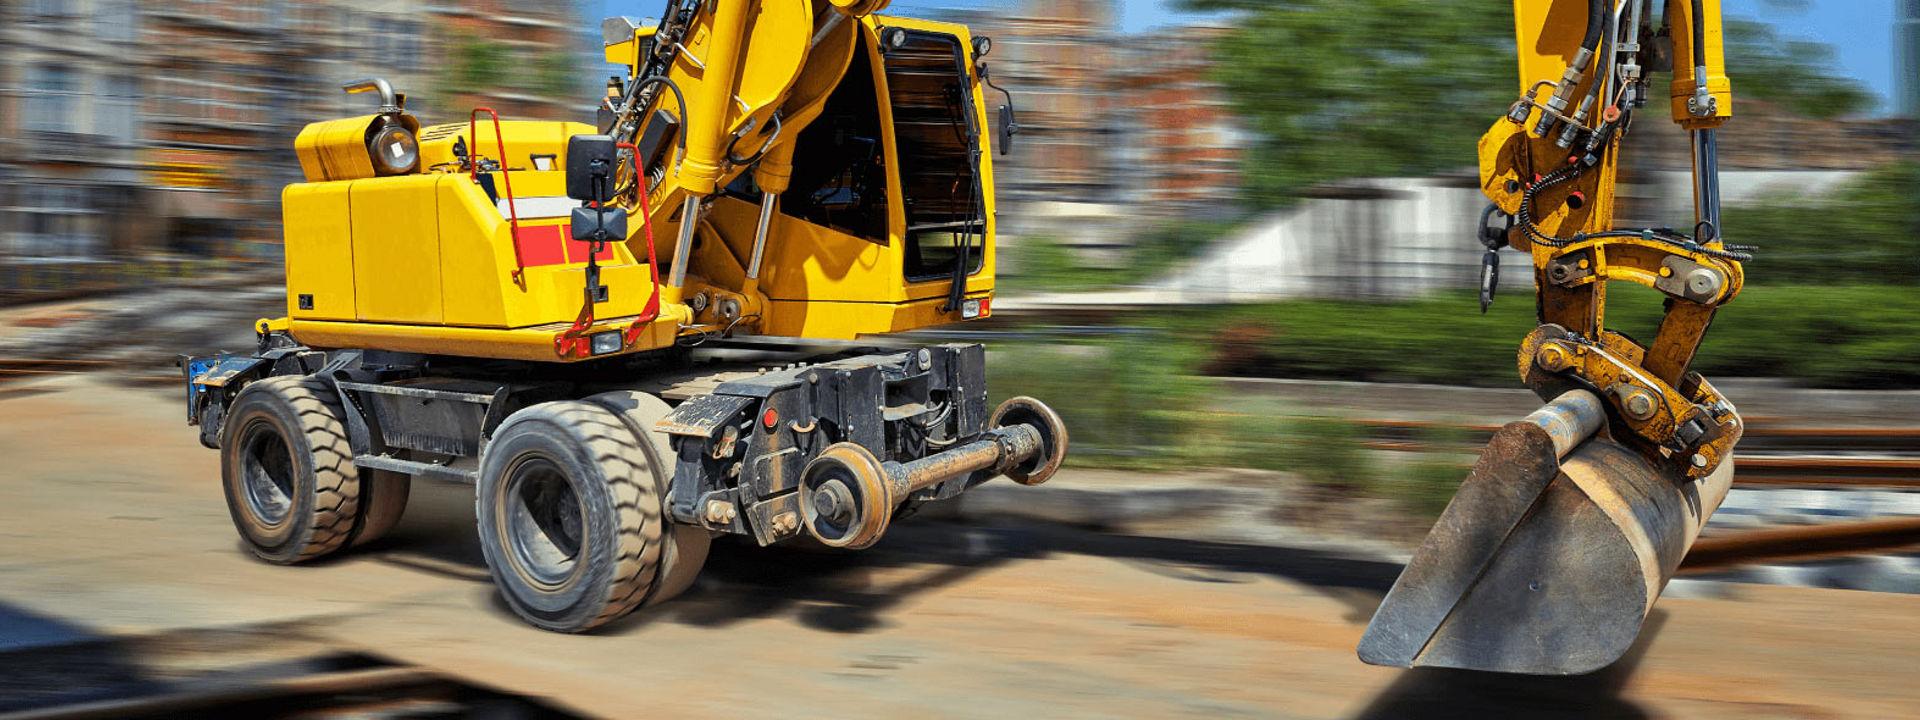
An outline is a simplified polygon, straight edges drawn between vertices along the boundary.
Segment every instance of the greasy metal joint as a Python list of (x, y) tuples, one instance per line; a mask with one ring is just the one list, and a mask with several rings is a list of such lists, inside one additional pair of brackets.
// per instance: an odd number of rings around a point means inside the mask
[(1551, 372), (1561, 372), (1572, 366), (1574, 358), (1573, 351), (1564, 344), (1557, 342), (1549, 342), (1542, 345), (1537, 354), (1537, 362), (1542, 368)]
[(1618, 399), (1623, 412), (1634, 420), (1645, 420), (1651, 418), (1658, 409), (1657, 399), (1651, 391), (1640, 387), (1624, 384), (1615, 386), (1612, 391)]

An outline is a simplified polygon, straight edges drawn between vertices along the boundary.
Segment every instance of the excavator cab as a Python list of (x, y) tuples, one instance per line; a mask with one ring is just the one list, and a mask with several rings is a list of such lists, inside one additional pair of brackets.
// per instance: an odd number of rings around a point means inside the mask
[[(1718, 0), (1599, 0), (1514, 0), (1522, 95), (1479, 141), (1480, 176), (1498, 229), (1480, 234), (1488, 247), (1481, 302), (1491, 302), (1500, 246), (1522, 250), (1532, 259), (1540, 324), (1524, 341), (1518, 356), (1521, 377), (1547, 404), (1531, 415), (1498, 430), (1379, 608), (1359, 644), (1360, 659), (1376, 665), (1445, 667), (1530, 674), (1580, 674), (1600, 669), (1622, 656), (1638, 636), (1643, 620), (1732, 483), (1732, 450), (1744, 428), (1735, 407), (1689, 365), (1717, 309), (1739, 294), (1750, 249), (1725, 242), (1721, 232), (1714, 133), (1732, 113), (1732, 95), (1722, 62)], [(1696, 218), (1689, 230), (1616, 228), (1613, 203), (1621, 136), (1650, 98), (1648, 74), (1664, 61), (1674, 65), (1668, 106), (1674, 121), (1693, 134)], [(1668, 297), (1655, 337), (1644, 343), (1606, 326), (1606, 286), (1619, 281), (1651, 287)]]

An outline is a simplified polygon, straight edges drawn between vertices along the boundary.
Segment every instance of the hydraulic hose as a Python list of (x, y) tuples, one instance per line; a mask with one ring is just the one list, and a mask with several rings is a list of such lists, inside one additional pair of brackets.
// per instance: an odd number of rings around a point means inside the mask
[(1579, 84), (1585, 76), (1586, 70), (1596, 57), (1599, 44), (1605, 29), (1605, 23), (1608, 13), (1608, 0), (1588, 0), (1589, 15), (1581, 45), (1568, 65), (1553, 95), (1548, 99), (1546, 106), (1552, 112), (1543, 112), (1536, 128), (1536, 135), (1549, 138), (1561, 123), (1555, 114), (1565, 112)]
[[(1691, 0), (1692, 14), (1692, 36), (1691, 49), (1694, 68), (1702, 68), (1706, 66), (1704, 33), (1705, 35), (1705, 27), (1703, 5), (1702, 0)], [(1704, 83), (1704, 77), (1696, 82)]]
[[(1589, 0), (1589, 16), (1582, 42), (1580, 47), (1591, 52), (1597, 50), (1602, 34), (1607, 14), (1607, 0)], [(1693, 0), (1695, 8), (1699, 7), (1700, 0)]]

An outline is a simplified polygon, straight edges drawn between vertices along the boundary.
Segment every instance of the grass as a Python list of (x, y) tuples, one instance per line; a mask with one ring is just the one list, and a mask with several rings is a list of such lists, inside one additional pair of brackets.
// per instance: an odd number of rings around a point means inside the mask
[[(1412, 517), (1436, 518), (1465, 474), (1465, 458), (1433, 453), (1400, 463), (1363, 449), (1360, 427), (1327, 408), (1286, 407), (1264, 398), (1227, 396), (1210, 374), (1518, 387), (1514, 357), (1521, 337), (1535, 325), (1531, 297), (1505, 298), (1483, 316), (1471, 296), (1462, 295), (1389, 303), (1301, 301), (1223, 308), (1185, 308), (1137, 319), (1143, 330), (1053, 343), (999, 342), (990, 355), (989, 383), (1001, 400), (1011, 391), (1042, 398), (1060, 412), (1073, 435), (1069, 466), (1163, 472), (1209, 467), (1239, 467), (1289, 472), (1326, 497), (1386, 497)], [(1920, 388), (1920, 288), (1901, 286), (1751, 286), (1718, 316), (1693, 367), (1710, 377), (1783, 376), (1807, 385), (1844, 388)], [(1640, 338), (1653, 337), (1662, 298), (1654, 291), (1610, 293), (1609, 326)], [(1458, 446), (1464, 438), (1440, 435), (1421, 439), (1436, 446)]]
[[(1474, 298), (1464, 293), (1420, 300), (1375, 303), (1312, 300), (1184, 311), (1178, 321), (1210, 348), (1200, 367), (1209, 374), (1429, 383), (1502, 387), (1516, 385), (1515, 353), (1521, 338), (1536, 325), (1531, 297), (1502, 298), (1486, 316), (1478, 313)], [(1920, 286), (1762, 286), (1750, 287), (1718, 314), (1693, 367), (1709, 377), (1786, 377), (1819, 388), (1920, 388)], [(1651, 339), (1660, 316), (1662, 296), (1641, 287), (1609, 286), (1608, 326), (1640, 339)]]

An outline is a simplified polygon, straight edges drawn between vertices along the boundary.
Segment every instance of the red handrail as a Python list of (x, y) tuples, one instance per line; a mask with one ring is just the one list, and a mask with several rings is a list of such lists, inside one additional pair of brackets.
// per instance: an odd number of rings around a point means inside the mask
[(632, 343), (645, 325), (658, 318), (661, 298), (654, 237), (651, 229), (650, 214), (648, 201), (650, 192), (641, 163), (641, 158), (634, 144), (620, 143), (617, 147), (629, 150), (633, 153), (638, 202), (646, 242), (648, 263), (653, 289), (649, 300), (641, 314), (630, 327), (625, 338), (625, 342)]
[(498, 114), (493, 109), (485, 107), (475, 107), (470, 114), (469, 136), (474, 142), (469, 154), (472, 179), (477, 182), (480, 160), (477, 131), (477, 117), (480, 112), (486, 112), (491, 116), (496, 134), (496, 144), (500, 153), (500, 170), (505, 190), (511, 230), (510, 239), (514, 254), (516, 267), (510, 277), (516, 283), (524, 286), (524, 263), (518, 243), (518, 231), (517, 210), (511, 185), (508, 157)]
[[(658, 318), (661, 305), (660, 285), (654, 236), (652, 232), (648, 204), (649, 190), (636, 146), (629, 143), (620, 143), (617, 147), (631, 151), (634, 155), (638, 203), (646, 243), (648, 264), (652, 285), (652, 291), (648, 301), (639, 315), (622, 335), (623, 349), (634, 342), (646, 326)], [(594, 322), (593, 303), (589, 299), (572, 325), (555, 338), (555, 352), (563, 358), (578, 351), (582, 355), (591, 355), (590, 341), (584, 336)]]

